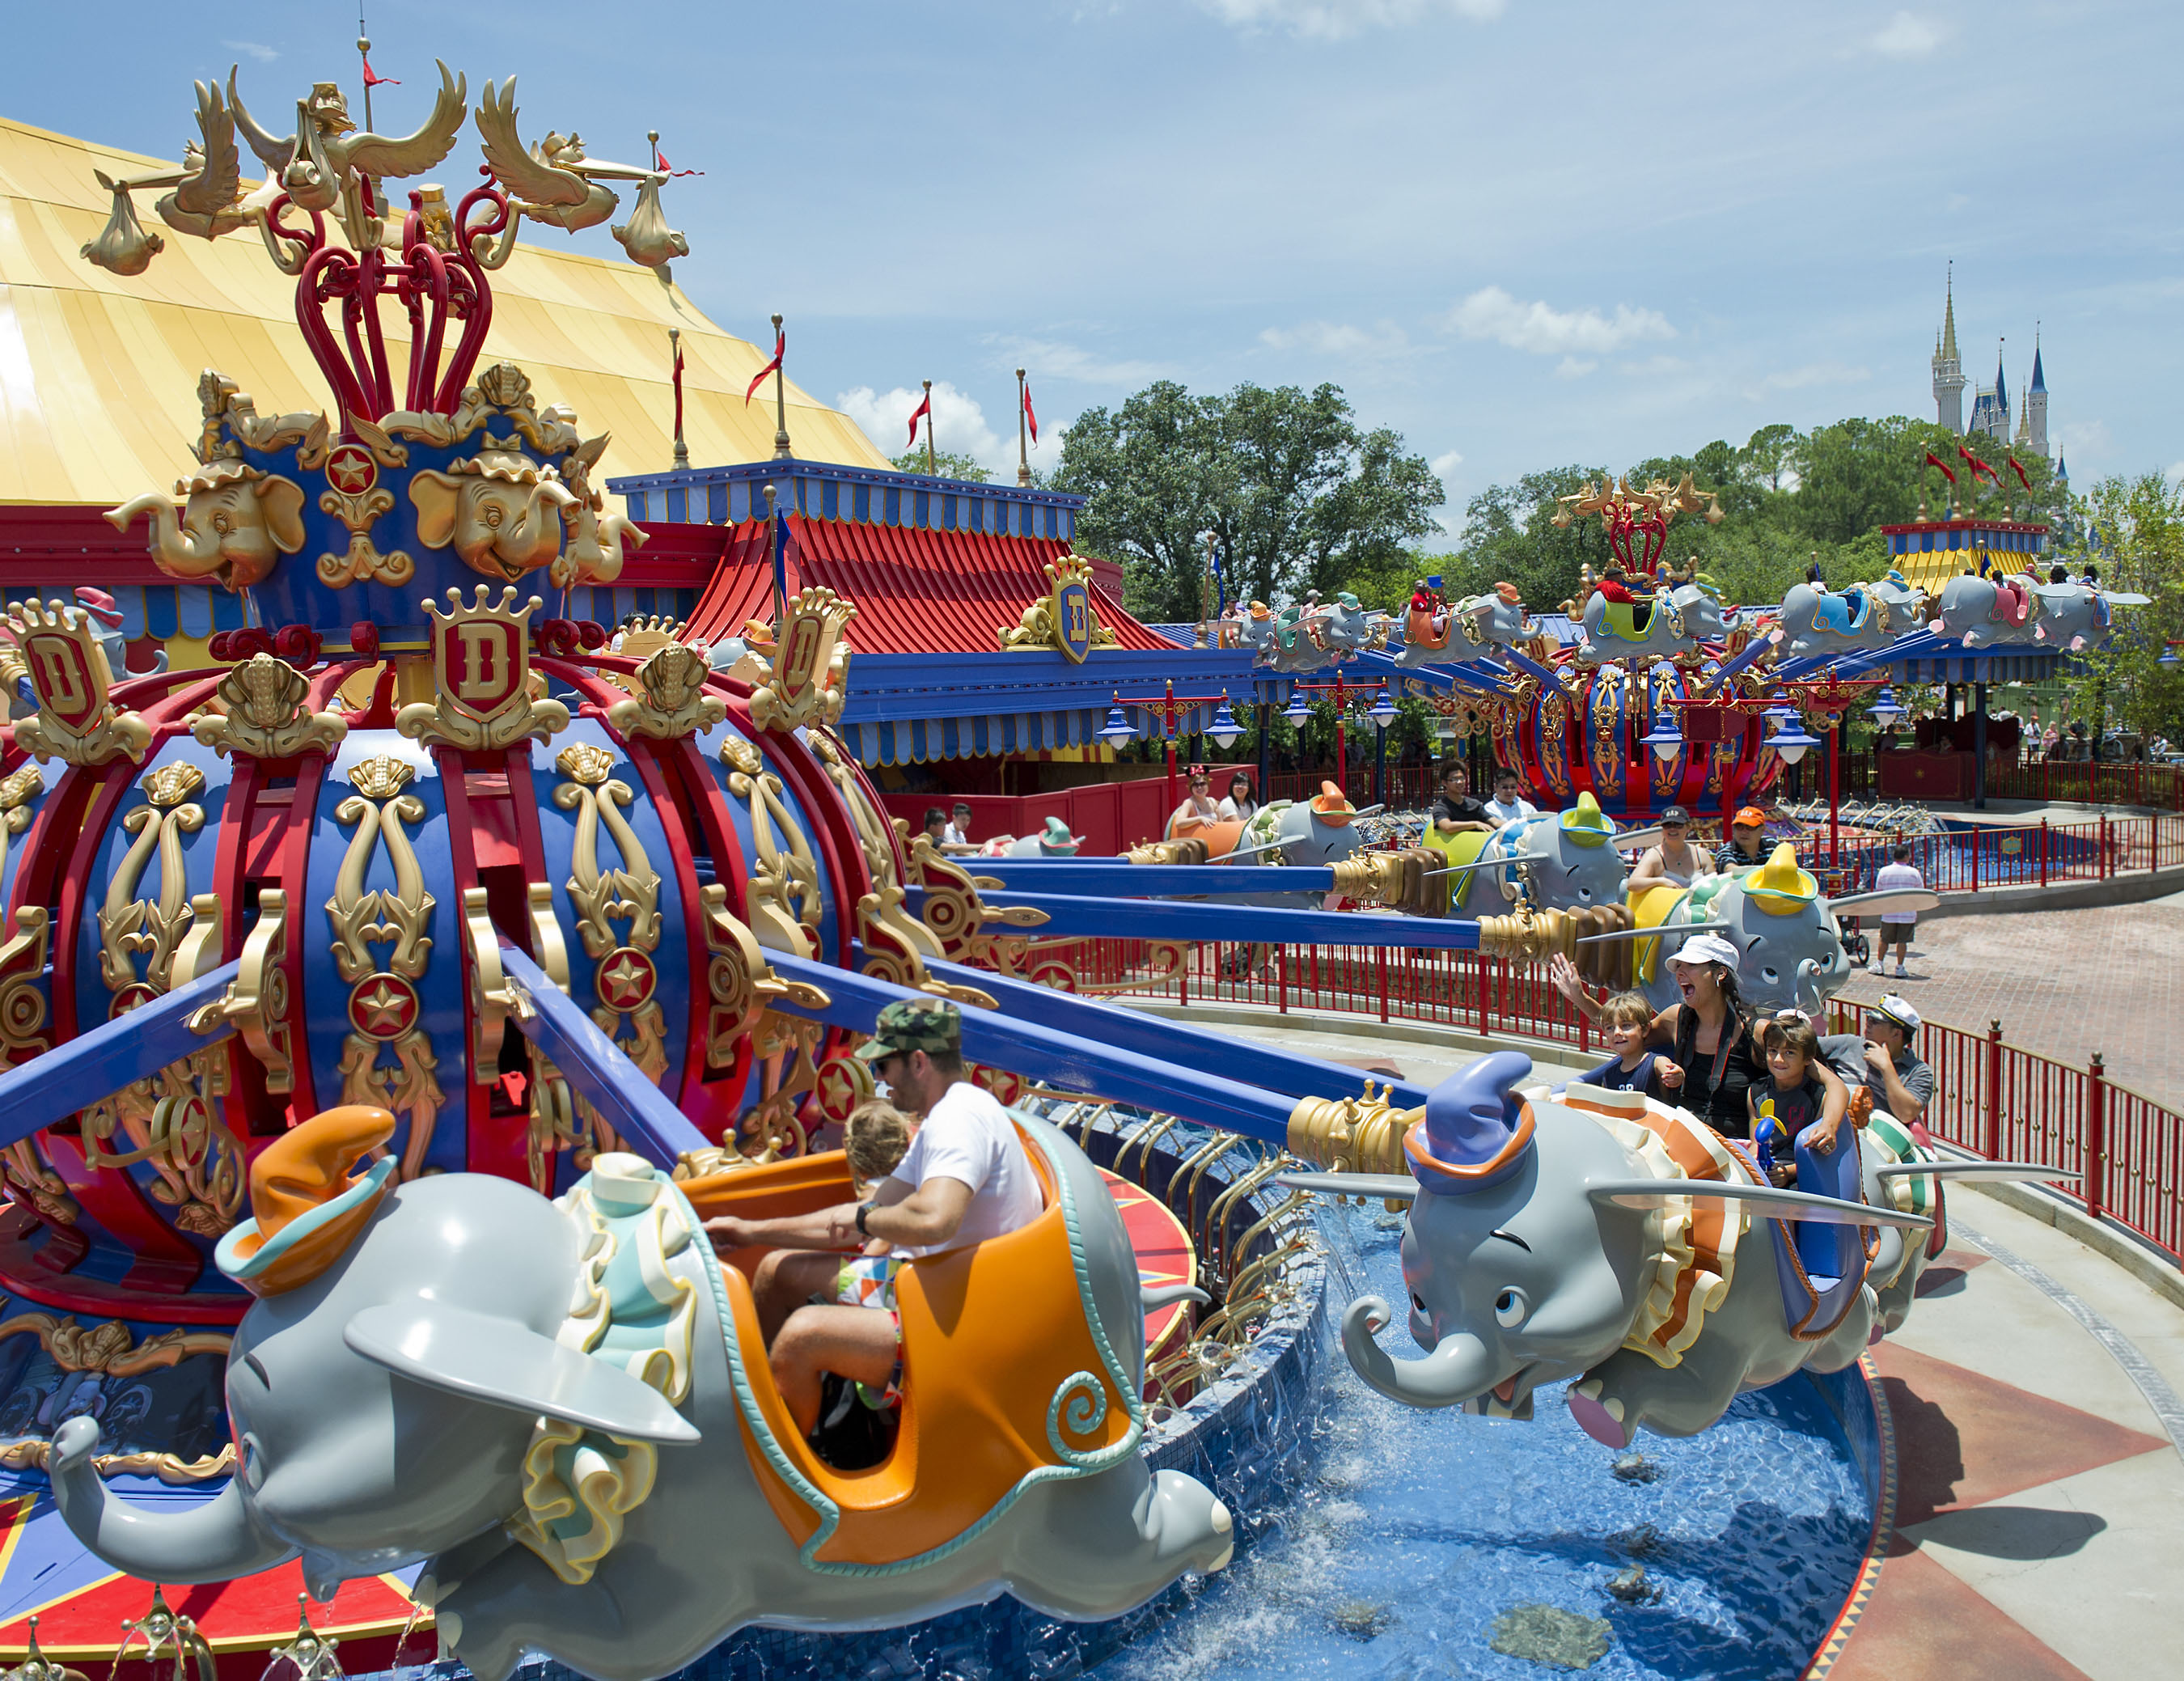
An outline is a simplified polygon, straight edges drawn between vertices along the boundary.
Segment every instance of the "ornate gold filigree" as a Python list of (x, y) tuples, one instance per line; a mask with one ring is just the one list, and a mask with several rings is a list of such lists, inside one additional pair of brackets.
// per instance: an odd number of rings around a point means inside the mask
[(0, 1340), (24, 1333), (35, 1335), (61, 1371), (125, 1377), (174, 1366), (181, 1360), (201, 1353), (227, 1355), (231, 1339), (225, 1333), (170, 1330), (149, 1335), (139, 1343), (125, 1323), (115, 1319), (89, 1326), (72, 1317), (31, 1311), (0, 1320)]
[(393, 493), (382, 486), (374, 485), (352, 492), (329, 487), (319, 498), (320, 509), (337, 518), (351, 534), (345, 554), (321, 553), (315, 563), (316, 574), (324, 583), (337, 588), (359, 582), (379, 582), (398, 587), (407, 583), (415, 575), (415, 561), (404, 550), (382, 554), (371, 541), (368, 529), (377, 520), (392, 511), (396, 503)]
[[(564, 749), (554, 761), (566, 780), (554, 789), (555, 804), (577, 814), (571, 876), (566, 886), (576, 916), (579, 939), (593, 961), (594, 1022), (610, 1038), (627, 1027), (618, 1046), (648, 1077), (658, 1082), (669, 1067), (655, 955), (663, 927), (658, 905), (662, 880), (621, 810), (635, 798), (629, 786), (610, 774), (616, 761), (612, 752), (591, 743), (575, 743)], [(619, 866), (602, 869), (598, 843), (603, 828), (619, 854)], [(627, 932), (617, 932), (616, 922), (627, 923)]]
[(35, 764), (25, 764), (0, 781), (0, 868), (4, 868), (11, 838), (26, 831), (35, 814), (31, 804), (44, 790), (43, 774)]
[[(97, 915), (102, 980), (120, 1004), (125, 992), (165, 993), (170, 988), (175, 949), (194, 918), (181, 843), (183, 836), (203, 827), (204, 810), (192, 798), (206, 785), (203, 772), (190, 761), (177, 760), (153, 769), (139, 783), (148, 803), (128, 810), (121, 820), (124, 831), (136, 837), (109, 882), (103, 905)], [(160, 865), (156, 897), (139, 899), (137, 888), (155, 854)], [(139, 953), (149, 958), (141, 977), (134, 963)]]
[(1116, 633), (1101, 621), (1090, 596), (1090, 568), (1080, 557), (1065, 554), (1043, 568), (1051, 587), (1049, 597), (1025, 609), (1017, 626), (999, 627), (996, 633), (1000, 651), (1061, 652), (1073, 662), (1079, 662), (1091, 648), (1117, 646)]
[(861, 780), (838, 742), (824, 730), (812, 730), (807, 738), (853, 816), (872, 890), (860, 896), (857, 909), (860, 942), (866, 954), (863, 972), (901, 985), (936, 991), (947, 985), (928, 977), (924, 960), (943, 956), (940, 943), (925, 926), (907, 914), (905, 890), (898, 883), (893, 838), (886, 819), (872, 801)]
[(981, 900), (975, 881), (957, 862), (941, 854), (924, 834), (908, 836), (906, 821), (896, 820), (897, 832), (908, 838), (908, 871), (912, 882), (926, 890), (921, 919), (947, 960), (961, 963), (989, 963), (1008, 974), (1024, 954), (1029, 938), (1022, 934), (988, 932), (988, 925), (1010, 929), (1030, 929), (1050, 921), (1046, 912), (1027, 907), (989, 907)]
[(844, 633), (857, 610), (823, 585), (802, 589), (789, 603), (788, 615), (777, 633), (777, 649), (766, 682), (755, 689), (749, 706), (752, 721), (760, 729), (789, 731), (819, 721), (831, 726), (838, 722), (846, 699), (847, 669), (851, 650)]
[(141, 764), (151, 745), (152, 730), (135, 711), (118, 711), (109, 697), (113, 677), (86, 615), (57, 600), (18, 603), (7, 621), (39, 699), (39, 711), (15, 725), (15, 743), (42, 762), (53, 757), (81, 768), (99, 765), (122, 755)]
[(226, 672), (215, 688), (223, 712), (198, 717), (191, 726), (195, 739), (225, 756), (231, 752), (260, 759), (285, 759), (309, 752), (331, 753), (347, 736), (347, 723), (335, 712), (306, 710), (310, 681), (294, 666), (270, 654), (260, 653)]
[(705, 645), (670, 642), (646, 657), (633, 675), (638, 690), (630, 699), (612, 703), (605, 710), (608, 725), (625, 738), (639, 736), (661, 739), (683, 738), (720, 723), (726, 717), (726, 699), (706, 689), (709, 651)]
[[(234, 1470), (235, 1450), (231, 1443), (216, 1454), (187, 1461), (173, 1453), (145, 1451), (94, 1456), (89, 1462), (98, 1477), (153, 1476), (169, 1486), (187, 1486), (230, 1476)], [(10, 1469), (46, 1469), (51, 1451), (50, 1440), (32, 1437), (0, 1445), (0, 1465)]]
[(10, 913), (8, 938), (0, 946), (0, 1049), (4, 1049), (6, 1063), (13, 1064), (50, 1048), (49, 1039), (42, 1033), (49, 1006), (43, 982), (50, 931), (48, 910), (43, 906), (25, 905)]
[(746, 883), (744, 914), (760, 944), (798, 957), (814, 958), (819, 952), (818, 928), (822, 905), (817, 863), (807, 839), (785, 804), (781, 780), (765, 770), (761, 756), (750, 743), (733, 736), (723, 743), (720, 755), (731, 770), (727, 782), (732, 793), (747, 802), (758, 857)]
[(527, 624), (543, 603), (533, 595), (518, 610), (515, 588), (504, 587), (498, 604), (488, 605), (488, 586), (479, 585), (467, 606), (456, 588), (447, 592), (451, 611), (430, 600), (423, 604), (432, 616), (436, 699), (403, 706), (396, 715), (398, 732), (430, 745), (445, 745), (473, 751), (502, 749), (528, 737), (545, 741), (567, 726), (571, 717), (566, 704), (533, 697)]
[(1399, 1111), (1390, 1106), (1384, 1089), (1376, 1095), (1373, 1081), (1368, 1078), (1362, 1097), (1333, 1099), (1310, 1096), (1297, 1100), (1288, 1123), (1286, 1143), (1290, 1154), (1341, 1173), (1401, 1174), (1409, 1172), (1401, 1142), (1410, 1126), (1424, 1119), (1424, 1109)]
[(0, 1151), (0, 1173), (16, 1200), (28, 1204), (41, 1218), (58, 1224), (75, 1224), (81, 1211), (69, 1193), (66, 1183), (40, 1155), (35, 1141), (24, 1138)]
[[(339, 977), (350, 985), (350, 1025), (339, 1061), (344, 1103), (370, 1103), (410, 1118), (400, 1172), (407, 1180), (421, 1172), (445, 1095), (437, 1079), (437, 1060), (421, 1020), (421, 1006), (415, 984), (426, 971), (433, 943), (428, 932), (437, 902), (428, 891), (406, 827), (423, 821), (426, 809), (420, 798), (403, 791), (414, 772), (405, 760), (382, 754), (360, 761), (347, 771), (356, 793), (339, 804), (335, 815), (339, 824), (357, 826), (337, 877), (336, 893), (325, 906), (332, 930), (332, 952)], [(365, 884), (374, 854), (383, 841), (396, 882), (393, 889), (367, 889)], [(382, 960), (370, 948), (380, 943), (390, 948)]]
[(753, 1030), (774, 1001), (785, 998), (807, 1009), (824, 1009), (831, 1000), (823, 990), (801, 982), (781, 979), (772, 970), (752, 931), (727, 909), (727, 888), (712, 882), (700, 888), (700, 901), (709, 952), (708, 975), (709, 1015), (706, 1043), (708, 1066), (724, 1067), (733, 1062), (737, 1044)]

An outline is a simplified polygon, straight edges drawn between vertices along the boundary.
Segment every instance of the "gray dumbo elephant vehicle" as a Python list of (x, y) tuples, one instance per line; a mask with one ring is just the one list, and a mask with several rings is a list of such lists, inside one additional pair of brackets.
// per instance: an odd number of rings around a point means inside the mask
[(1685, 582), (1630, 602), (1613, 601), (1597, 589), (1587, 598), (1581, 610), (1582, 637), (1575, 654), (1580, 665), (1589, 666), (1637, 657), (1663, 657), (1691, 652), (1706, 642), (1718, 641), (1740, 623), (1737, 610), (1725, 609), (1713, 592), (1700, 583)]
[(801, 1438), (772, 1383), (742, 1253), (718, 1260), (701, 1227), (708, 1215), (798, 1212), (851, 1195), (838, 1154), (676, 1183), (637, 1156), (608, 1154), (558, 1203), (493, 1176), (449, 1174), (394, 1184), (391, 1159), (349, 1172), (393, 1133), (393, 1116), (361, 1106), (326, 1112), (274, 1142), (252, 1166), (252, 1218), (222, 1239), (218, 1263), (259, 1296), (233, 1336), (226, 1387), (240, 1468), (214, 1500), (184, 1511), (136, 1506), (107, 1491), (90, 1462), (99, 1426), (80, 1417), (57, 1433), (51, 1463), (56, 1502), (79, 1540), (113, 1567), (164, 1584), (225, 1581), (300, 1557), (311, 1594), (329, 1599), (340, 1582), (424, 1561), (414, 1595), (435, 1611), (443, 1654), (500, 1681), (532, 1650), (604, 1681), (649, 1681), (690, 1663), (745, 1623), (880, 1628), (1008, 1593), (1058, 1619), (1109, 1619), (1231, 1554), (1230, 1515), (1199, 1482), (1142, 1459), (1145, 1300), (1126, 1232), (1097, 1172), (1059, 1131), (1018, 1118), (1046, 1207), (1029, 1227), (908, 1266), (900, 1287), (905, 1411), (889, 1456), (854, 1474), (833, 1468)]
[(1902, 635), (1920, 626), (1925, 595), (1893, 571), (1880, 582), (1838, 591), (1802, 582), (1786, 593), (1778, 620), (1785, 639), (1782, 654), (1796, 658), (1884, 648)]
[(1766, 1183), (1747, 1151), (1690, 1116), (1638, 1094), (1569, 1085), (1557, 1101), (1542, 1086), (1521, 1090), (1533, 1067), (1524, 1053), (1502, 1050), (1482, 1058), (1435, 1088), (1401, 1136), (1407, 1174), (1284, 1175), (1293, 1188), (1408, 1202), (1401, 1255), (1411, 1332), (1425, 1357), (1397, 1361), (1373, 1339), (1394, 1318), (1387, 1301), (1368, 1294), (1350, 1303), (1341, 1322), (1346, 1355), (1370, 1388), (1414, 1407), (1460, 1406), (1493, 1417), (1529, 1419), (1538, 1388), (1566, 1380), (1571, 1411), (1595, 1439), (1626, 1448), (1640, 1428), (1685, 1437), (1710, 1427), (1740, 1392), (1778, 1382), (1802, 1368), (1836, 1371), (1852, 1364), (1875, 1334), (1901, 1326), (1919, 1271), (1937, 1249), (1942, 1178), (2068, 1177), (2029, 1164), (1942, 1161), (1888, 1116), (1842, 1133), (1829, 1151), (1800, 1142), (1797, 1190)]
[(1759, 868), (1702, 877), (1689, 888), (1656, 886), (1639, 893), (1630, 904), (1630, 929), (1591, 937), (1584, 943), (1609, 941), (1634, 942), (1633, 983), (1658, 1010), (1678, 1003), (1681, 994), (1665, 957), (1685, 938), (1705, 932), (1720, 933), (1740, 954), (1736, 980), (1745, 1003), (1760, 1009), (1797, 1008), (1816, 1016), (1850, 977), (1851, 969), (1836, 920), (1838, 915), (1877, 916), (1888, 911), (1928, 911), (1939, 903), (1938, 896), (1925, 889), (1894, 890), (1826, 899), (1813, 875), (1797, 866), (1794, 848), (1786, 841)]

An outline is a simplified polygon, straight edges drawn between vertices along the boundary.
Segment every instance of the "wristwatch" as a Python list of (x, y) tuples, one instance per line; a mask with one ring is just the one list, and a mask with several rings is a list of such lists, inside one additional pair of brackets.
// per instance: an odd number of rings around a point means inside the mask
[(875, 1200), (868, 1200), (858, 1205), (855, 1219), (856, 1228), (861, 1234), (869, 1237), (868, 1216), (878, 1205)]

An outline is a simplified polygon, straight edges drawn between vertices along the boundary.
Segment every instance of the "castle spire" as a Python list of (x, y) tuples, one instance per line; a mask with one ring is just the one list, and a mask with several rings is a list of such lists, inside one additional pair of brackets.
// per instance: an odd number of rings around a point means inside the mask
[(1945, 318), (1932, 361), (1932, 383), (1937, 424), (1955, 433), (1963, 431), (1962, 394), (1966, 383), (1957, 344), (1953, 319), (1953, 270), (1952, 263), (1945, 292)]
[(1949, 264), (1945, 287), (1945, 315), (1939, 354), (1947, 360), (1956, 361), (1959, 359), (1953, 319), (1953, 259)]
[(2024, 404), (2029, 447), (2044, 457), (2048, 454), (2048, 398), (2039, 344), (2039, 326), (2036, 321), (2036, 353), (2031, 382)]

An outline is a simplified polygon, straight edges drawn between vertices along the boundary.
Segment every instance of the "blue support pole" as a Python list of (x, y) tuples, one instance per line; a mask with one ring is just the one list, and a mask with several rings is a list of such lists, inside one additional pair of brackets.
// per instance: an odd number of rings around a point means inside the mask
[(209, 974), (108, 1021), (0, 1075), (0, 1148), (19, 1142), (135, 1083), (222, 1041), (236, 1030), (225, 1020), (201, 1036), (189, 1029), (188, 1020), (206, 1005), (217, 1002), (239, 973), (240, 962), (230, 962)]
[[(1424, 918), (1396, 914), (1295, 910), (1175, 900), (1083, 899), (1000, 890), (982, 895), (989, 904), (1040, 909), (1049, 919), (1036, 930), (1040, 938), (1061, 937), (1214, 940), (1401, 949), (1470, 950), (1478, 949), (1479, 931), (1475, 920)], [(911, 913), (922, 917), (924, 889), (913, 887), (908, 894)]]
[[(1381, 1083), (1357, 1069), (1240, 1038), (1232, 1033), (1195, 1027), (1150, 1014), (948, 962), (927, 959), (928, 972), (952, 984), (976, 988), (995, 998), (1001, 1014), (1016, 1020), (1036, 1022), (1089, 1041), (1298, 1095), (1340, 1099), (1361, 1096), (1365, 1082)], [(1427, 1088), (1388, 1081), (1388, 1102), (1398, 1108), (1414, 1108), (1426, 1101)]]
[[(967, 1058), (1109, 1099), (1162, 1111), (1278, 1144), (1284, 1144), (1294, 1099), (1210, 1073), (1156, 1060), (1126, 1048), (1091, 1043), (1039, 1023), (979, 1009), (962, 1011), (962, 1049)], [(770, 950), (766, 958), (777, 974), (822, 988), (831, 1002), (811, 1010), (783, 1000), (774, 1009), (865, 1033), (872, 1031), (881, 1008), (900, 999), (930, 1003), (933, 996), (829, 966)], [(993, 977), (980, 971), (978, 984), (985, 988)]]
[(512, 1013), (511, 1021), (632, 1149), (658, 1167), (671, 1168), (681, 1153), (714, 1144), (620, 1049), (578, 1005), (555, 985), (527, 955), (504, 942), (500, 953), (505, 975), (528, 995), (529, 1008)]
[(1112, 860), (972, 859), (961, 860), (972, 875), (1001, 881), (1010, 890), (1116, 898), (1184, 897), (1284, 892), (1324, 893), (1334, 888), (1334, 874), (1331, 867), (1240, 864), (1135, 866)]

